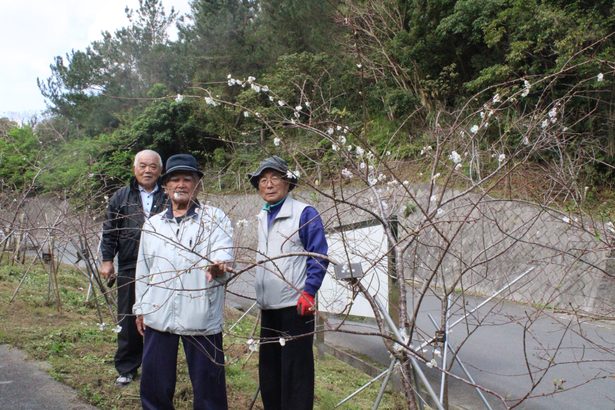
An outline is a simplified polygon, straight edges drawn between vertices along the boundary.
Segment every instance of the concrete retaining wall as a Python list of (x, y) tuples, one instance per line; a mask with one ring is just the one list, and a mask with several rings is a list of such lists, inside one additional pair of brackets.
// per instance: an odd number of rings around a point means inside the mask
[[(450, 191), (442, 195), (442, 201), (424, 187), (412, 187), (412, 198), (399, 188), (392, 189), (378, 188), (378, 200), (372, 191), (347, 191), (344, 198), (359, 207), (334, 202), (325, 196), (307, 190), (294, 192), (296, 198), (313, 204), (320, 210), (327, 229), (372, 218), (369, 213), (379, 207), (378, 201), (386, 200), (389, 211), (399, 217), (401, 244), (407, 247), (403, 263), (405, 278), (415, 280), (419, 285), (429, 280), (433, 288), (463, 289), (476, 294), (490, 295), (530, 267), (536, 268), (510, 292), (501, 296), (515, 301), (570, 310), (576, 310), (615, 318), (615, 237), (610, 228), (602, 223), (565, 214), (520, 201), (502, 200)], [(245, 195), (203, 196), (203, 200), (223, 209), (235, 224), (234, 236), (239, 263), (252, 263), (256, 244), (256, 216), (263, 204), (255, 193)], [(88, 232), (94, 243), (100, 231), (101, 217), (79, 220), (67, 217), (51, 231), (44, 227), (57, 221), (57, 215), (66, 213), (66, 203), (59, 202), (50, 207), (48, 198), (29, 200), (26, 208), (25, 228), (29, 234), (42, 235), (56, 234), (56, 244), (71, 233)], [(250, 272), (237, 279), (234, 289), (249, 297), (253, 297)], [(426, 210), (427, 215), (419, 211), (418, 206)], [(10, 219), (6, 213), (3, 226)]]

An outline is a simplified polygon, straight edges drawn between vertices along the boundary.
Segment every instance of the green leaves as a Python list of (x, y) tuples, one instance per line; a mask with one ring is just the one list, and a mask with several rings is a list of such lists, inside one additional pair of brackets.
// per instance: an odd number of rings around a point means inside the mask
[(23, 126), (9, 129), (7, 135), (0, 137), (0, 185), (20, 189), (28, 187), (35, 182), (35, 178), (44, 163), (43, 159), (43, 155), (39, 150), (39, 142), (31, 127)]
[[(326, 153), (322, 132), (332, 123), (352, 127), (354, 135), (374, 144), (376, 149), (386, 152), (393, 143), (401, 157), (411, 158), (421, 149), (408, 135), (430, 134), (436, 117), (442, 126), (461, 110), (477, 111), (498, 92), (511, 98), (499, 127), (488, 130), (495, 135), (511, 128), (514, 119), (530, 110), (543, 111), (556, 100), (564, 98), (568, 133), (607, 149), (597, 154), (605, 164), (611, 164), (615, 145), (610, 125), (612, 82), (611, 69), (615, 46), (613, 6), (611, 1), (462, 0), (402, 1), (197, 0), (191, 3), (192, 15), (179, 23), (179, 40), (170, 42), (165, 31), (177, 20), (177, 14), (165, 11), (160, 0), (140, 0), (137, 10), (128, 10), (129, 26), (103, 36), (84, 50), (76, 50), (52, 61), (50, 78), (38, 82), (54, 114), (68, 122), (63, 132), (65, 142), (87, 137), (97, 141), (89, 148), (84, 140), (70, 147), (88, 159), (77, 161), (83, 171), (104, 164), (100, 172), (116, 183), (129, 177), (130, 156), (143, 147), (158, 150), (164, 158), (179, 151), (191, 152), (204, 164), (240, 173), (260, 156), (283, 148), (272, 143), (277, 137), (284, 149), (327, 160), (335, 154)], [(70, 184), (77, 176), (65, 169), (57, 180)], [(613, 172), (598, 163), (598, 173), (586, 172), (593, 179)], [(524, 80), (532, 83), (532, 92), (523, 95)], [(26, 174), (22, 173), (10, 184), (23, 185)], [(270, 91), (251, 87), (250, 77)], [(227, 74), (240, 81), (227, 86)], [(45, 145), (53, 131), (41, 137)], [(91, 155), (92, 149), (102, 149), (101, 155)], [(70, 158), (59, 149), (58, 158)], [(101, 141), (114, 140), (115, 148)]]

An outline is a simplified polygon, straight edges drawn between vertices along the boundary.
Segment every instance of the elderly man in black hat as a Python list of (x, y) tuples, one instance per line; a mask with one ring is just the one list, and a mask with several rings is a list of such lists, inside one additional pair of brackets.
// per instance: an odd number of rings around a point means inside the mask
[(178, 343), (182, 341), (194, 393), (194, 409), (227, 409), (227, 403), (222, 339), (224, 298), (224, 286), (233, 256), (232, 227), (230, 220), (220, 209), (201, 204), (197, 198), (202, 174), (194, 157), (187, 154), (177, 154), (168, 158), (162, 182), (172, 205), (165, 211), (149, 219), (143, 226), (137, 262), (134, 311), (137, 328), (144, 337), (144, 345), (141, 384), (141, 401), (144, 409), (172, 409), (176, 378)]
[[(287, 162), (275, 155), (262, 161), (256, 171), (248, 175), (250, 181), (265, 202), (264, 206), (258, 217), (258, 246), (257, 259), (260, 263), (256, 272), (255, 285), (257, 302), (261, 310), (261, 325), (259, 359), (259, 375), (262, 400), (266, 410), (283, 409), (312, 409), (314, 398), (314, 363), (312, 346), (314, 328), (315, 296), (321, 285), (328, 265), (326, 257), (328, 250), (323, 224), (319, 214), (312, 206), (296, 200), (289, 194), (297, 185), (298, 177), (288, 169)], [(323, 258), (304, 255), (302, 253), (321, 254)]]

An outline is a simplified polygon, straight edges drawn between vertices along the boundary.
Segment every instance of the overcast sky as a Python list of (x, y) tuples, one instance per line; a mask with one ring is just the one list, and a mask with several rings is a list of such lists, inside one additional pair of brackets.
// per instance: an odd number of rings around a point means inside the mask
[[(49, 66), (57, 55), (63, 56), (72, 49), (82, 50), (93, 41), (100, 39), (102, 30), (113, 32), (118, 28), (129, 25), (123, 9), (127, 6), (135, 10), (138, 6), (138, 0), (0, 0), (0, 51), (2, 56), (0, 66), (0, 117), (8, 116), (13, 119), (21, 120), (45, 109), (45, 104), (36, 83), (36, 78), (47, 79), (51, 73)], [(189, 0), (162, 0), (167, 12), (173, 7), (182, 14), (189, 12)]]

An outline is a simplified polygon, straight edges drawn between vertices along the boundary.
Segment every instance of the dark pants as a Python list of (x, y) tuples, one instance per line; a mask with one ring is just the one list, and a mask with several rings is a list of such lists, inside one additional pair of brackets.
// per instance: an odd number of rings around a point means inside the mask
[[(273, 310), (262, 310), (261, 315), (261, 343), (259, 353), (259, 375), (262, 400), (266, 410), (284, 410), (288, 409), (299, 410), (313, 408), (314, 394), (314, 361), (312, 348), (314, 327), (314, 316), (298, 316), (295, 307)], [(302, 336), (287, 341), (283, 347), (279, 342), (280, 337), (289, 338), (289, 336)]]
[(116, 283), (117, 287), (118, 303), (118, 324), (122, 327), (117, 338), (117, 349), (114, 360), (116, 369), (119, 374), (136, 373), (141, 364), (143, 348), (143, 337), (138, 333), (135, 323), (135, 317), (132, 313), (132, 309), (135, 302), (135, 270), (119, 270)]
[(143, 364), (140, 388), (143, 409), (162, 410), (173, 409), (173, 399), (176, 383), (178, 344), (181, 337), (194, 394), (193, 409), (224, 410), (228, 409), (226, 391), (224, 361), (224, 355), (222, 345), (222, 333), (208, 336), (182, 336), (146, 328), (144, 342)]

